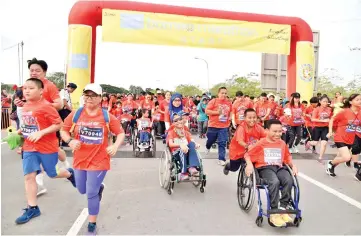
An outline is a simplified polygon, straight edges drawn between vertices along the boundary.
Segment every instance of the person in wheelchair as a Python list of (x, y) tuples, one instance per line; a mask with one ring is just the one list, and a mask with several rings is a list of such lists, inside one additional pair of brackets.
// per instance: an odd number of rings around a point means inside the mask
[[(287, 164), (292, 170), (294, 176), (298, 173), (297, 167), (292, 163), (292, 158), (285, 142), (281, 140), (282, 130), (282, 123), (278, 120), (273, 119), (268, 121), (267, 128), (267, 136), (255, 144), (245, 155), (245, 159), (247, 164), (246, 169), (246, 175), (249, 176), (254, 172), (254, 166), (260, 177), (267, 186), (271, 203), (271, 209), (279, 209), (284, 210), (288, 208), (292, 197), (291, 192), (293, 185), (293, 179), (287, 168), (283, 165)], [(288, 223), (293, 221), (291, 217), (287, 214), (270, 214), (270, 222), (274, 224), (276, 227), (280, 227), (284, 226)], [(279, 195), (280, 188), (281, 186), (281, 199)]]
[(240, 122), (232, 139), (229, 148), (229, 153), (230, 161), (226, 163), (223, 171), (225, 175), (228, 175), (229, 171), (235, 172), (238, 171), (242, 163), (245, 163), (244, 156), (248, 149), (249, 149), (254, 145), (262, 138), (266, 137), (265, 131), (261, 125), (257, 122), (257, 115), (255, 109), (249, 108), (244, 111), (244, 121)]
[(198, 176), (199, 172), (198, 169), (200, 166), (200, 164), (196, 150), (200, 145), (195, 143), (191, 136), (190, 132), (186, 130), (182, 117), (178, 114), (173, 114), (173, 122), (174, 126), (168, 130), (167, 138), (167, 142), (173, 157), (180, 161), (181, 168), (181, 172), (179, 178), (182, 181), (189, 179), (189, 174), (192, 176)]
[(152, 123), (149, 117), (150, 115), (150, 110), (146, 109), (143, 109), (140, 114), (141, 118), (137, 119), (137, 127), (139, 134), (139, 144), (143, 146), (143, 147), (148, 146), (150, 145), (151, 131)]

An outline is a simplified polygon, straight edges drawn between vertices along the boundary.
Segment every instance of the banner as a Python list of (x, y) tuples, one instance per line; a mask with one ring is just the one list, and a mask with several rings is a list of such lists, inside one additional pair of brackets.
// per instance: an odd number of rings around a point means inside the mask
[(83, 89), (87, 84), (91, 82), (91, 56), (92, 34), (92, 27), (84, 25), (69, 25), (68, 30), (68, 45), (67, 68), (67, 83), (73, 82), (77, 85), (77, 89), (71, 94), (71, 99), (73, 108), (79, 108), (79, 100), (82, 94)]
[(308, 101), (313, 97), (314, 83), (314, 70), (315, 64), (314, 51), (313, 42), (302, 41), (297, 43), (296, 48), (296, 91), (300, 93), (302, 100)]
[(265, 23), (220, 19), (168, 14), (131, 11), (103, 9), (102, 24), (102, 36), (104, 42), (113, 42), (178, 46), (225, 49), (248, 51), (289, 55), (290, 50), (291, 30), (290, 25), (285, 25)]

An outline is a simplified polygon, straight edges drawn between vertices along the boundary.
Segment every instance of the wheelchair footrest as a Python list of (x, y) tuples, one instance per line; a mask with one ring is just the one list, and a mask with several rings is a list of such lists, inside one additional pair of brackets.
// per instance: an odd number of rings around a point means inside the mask
[(295, 214), (295, 215), (299, 213), (301, 211), (299, 210), (294, 210), (288, 209), (284, 210), (278, 209), (270, 209), (272, 210), (268, 210), (267, 213), (268, 215), (275, 214)]

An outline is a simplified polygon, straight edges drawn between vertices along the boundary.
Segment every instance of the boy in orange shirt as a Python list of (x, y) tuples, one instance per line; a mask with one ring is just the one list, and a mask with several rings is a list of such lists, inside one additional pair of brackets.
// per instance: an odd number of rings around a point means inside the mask
[(265, 130), (258, 124), (257, 120), (257, 116), (255, 110), (251, 108), (249, 108), (244, 111), (244, 120), (239, 125), (231, 141), (229, 149), (229, 154), (230, 160), (225, 166), (223, 171), (225, 175), (228, 175), (229, 171), (236, 172), (239, 168), (242, 163), (245, 163), (244, 159), (244, 155), (250, 147), (252, 147), (256, 142), (262, 138), (266, 137)]
[(111, 114), (112, 114), (120, 121), (121, 121), (122, 109), (122, 105), (120, 101), (117, 101), (116, 103), (116, 107), (112, 109)]
[(16, 219), (16, 224), (23, 224), (35, 217), (40, 216), (41, 212), (37, 204), (37, 190), (36, 175), (41, 172), (41, 164), (45, 171), (50, 178), (68, 178), (75, 188), (74, 170), (70, 168), (68, 169), (57, 169), (56, 165), (58, 161), (58, 141), (56, 133), (62, 127), (62, 121), (58, 113), (54, 107), (42, 97), (44, 86), (43, 82), (39, 79), (31, 78), (26, 81), (23, 87), (23, 92), (27, 102), (24, 105), (23, 110), (21, 127), (18, 133), (23, 135), (25, 140), (22, 148), (23, 152), (23, 170), (25, 178), (25, 187), (28, 206), (22, 216)]
[[(246, 173), (248, 177), (254, 171), (253, 163), (260, 177), (267, 182), (271, 204), (271, 209), (277, 209), (280, 202), (280, 209), (286, 209), (290, 203), (292, 186), (293, 186), (293, 181), (292, 177), (284, 165), (285, 164), (289, 165), (292, 169), (293, 175), (297, 175), (298, 171), (296, 167), (292, 162), (292, 157), (284, 141), (281, 140), (282, 130), (282, 123), (278, 120), (269, 120), (267, 126), (267, 136), (255, 144), (245, 155), (247, 165), (246, 168)], [(271, 223), (278, 227), (284, 226), (289, 222), (293, 222), (292, 218), (286, 214), (271, 214), (270, 219)], [(279, 196), (280, 187), (282, 187), (281, 193), (282, 197)]]

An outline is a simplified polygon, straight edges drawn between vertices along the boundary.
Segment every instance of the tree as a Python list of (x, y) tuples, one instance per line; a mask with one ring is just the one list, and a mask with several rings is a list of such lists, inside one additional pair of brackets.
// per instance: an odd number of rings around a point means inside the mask
[(201, 89), (198, 86), (186, 84), (181, 84), (176, 87), (175, 91), (183, 95), (184, 96), (190, 96), (201, 95), (203, 93)]
[(340, 92), (345, 95), (347, 93), (346, 89), (342, 86), (335, 86), (331, 81), (329, 77), (325, 76), (320, 76), (317, 81), (317, 93), (325, 94), (329, 96), (330, 97), (334, 97), (334, 96), (336, 92)]
[(62, 89), (64, 88), (65, 78), (65, 74), (62, 72), (56, 72), (48, 74), (46, 78), (51, 81), (55, 84), (57, 88)]
[(258, 96), (262, 93), (260, 81), (249, 79), (245, 77), (240, 77), (236, 75), (235, 75), (231, 77), (233, 78), (227, 79), (225, 83), (219, 83), (212, 87), (211, 91), (212, 95), (217, 95), (218, 93), (218, 89), (221, 87), (226, 87), (228, 91), (228, 95), (231, 97), (234, 97), (237, 91), (242, 91), (244, 95), (254, 96)]
[(356, 76), (358, 77), (354, 77), (354, 79), (349, 82), (345, 87), (346, 90), (349, 96), (350, 95), (356, 93), (360, 93), (361, 89), (361, 76)]
[(115, 94), (119, 93), (121, 94), (125, 93), (129, 93), (128, 92), (125, 88), (119, 87), (114, 86), (105, 84), (100, 84), (100, 85), (102, 88), (104, 92), (111, 94)]
[(141, 94), (139, 93), (144, 92), (143, 88), (139, 86), (137, 86), (131, 85), (129, 88), (129, 92), (133, 94)]
[(7, 84), (1, 83), (1, 91), (4, 90), (5, 90), (9, 93), (10, 93), (14, 90), (13, 89), (14, 84)]

